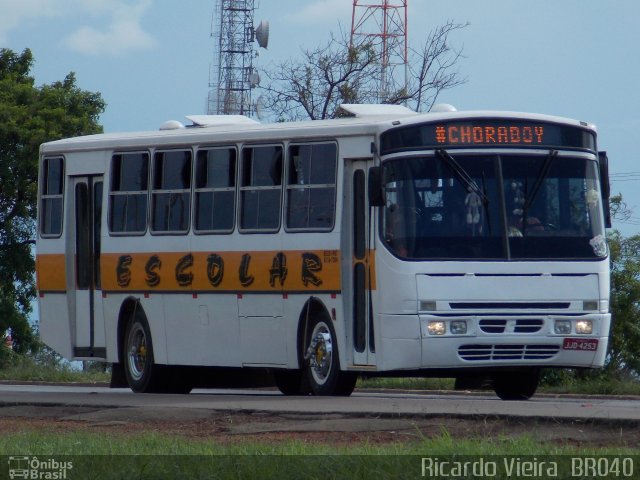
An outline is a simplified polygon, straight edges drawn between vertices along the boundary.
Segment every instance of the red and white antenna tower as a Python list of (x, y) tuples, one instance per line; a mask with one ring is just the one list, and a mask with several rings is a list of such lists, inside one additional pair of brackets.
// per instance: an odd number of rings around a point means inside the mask
[(351, 47), (369, 44), (376, 49), (380, 63), (380, 79), (377, 91), (378, 101), (382, 103), (388, 100), (390, 94), (399, 87), (406, 87), (408, 60), (407, 34), (408, 0), (353, 0), (353, 7), (351, 37)]

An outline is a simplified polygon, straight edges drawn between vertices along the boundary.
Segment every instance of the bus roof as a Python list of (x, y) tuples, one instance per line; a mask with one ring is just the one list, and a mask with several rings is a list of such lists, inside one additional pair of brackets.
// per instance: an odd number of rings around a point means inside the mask
[(296, 139), (324, 138), (365, 135), (373, 135), (393, 127), (429, 122), (478, 118), (504, 118), (533, 120), (571, 125), (596, 131), (596, 127), (592, 124), (567, 118), (540, 114), (504, 111), (444, 111), (417, 113), (401, 106), (391, 105), (342, 105), (342, 109), (351, 115), (328, 120), (270, 123), (258, 123), (246, 117), (232, 116), (231, 117), (198, 115), (186, 116), (194, 123), (186, 128), (176, 121), (166, 122), (160, 130), (148, 131), (99, 134), (64, 139), (45, 143), (41, 148), (42, 153), (89, 150), (116, 148), (120, 149), (139, 148), (147, 148), (150, 143), (159, 147), (183, 144), (230, 143), (245, 141), (257, 142), (272, 141), (279, 141), (283, 138)]

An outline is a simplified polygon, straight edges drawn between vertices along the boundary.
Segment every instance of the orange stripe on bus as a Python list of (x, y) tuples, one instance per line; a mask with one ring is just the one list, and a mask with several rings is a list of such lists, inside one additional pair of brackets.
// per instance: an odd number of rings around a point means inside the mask
[[(234, 292), (271, 292), (276, 293), (299, 292), (338, 292), (342, 290), (340, 250), (320, 250), (304, 251), (291, 251), (162, 253), (102, 253), (101, 258), (102, 289), (107, 291)], [(64, 254), (41, 254), (36, 256), (37, 289), (41, 292), (66, 292), (66, 263)], [(364, 261), (370, 265), (369, 288), (376, 290), (374, 256), (371, 250)]]
[(38, 291), (45, 292), (62, 292), (66, 291), (66, 267), (65, 256), (62, 254), (41, 254), (36, 256), (36, 287)]

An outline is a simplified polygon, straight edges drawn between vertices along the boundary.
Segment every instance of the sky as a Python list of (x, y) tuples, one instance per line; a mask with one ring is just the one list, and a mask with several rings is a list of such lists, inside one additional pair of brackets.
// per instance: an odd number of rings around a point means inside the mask
[[(451, 35), (451, 41), (466, 57), (459, 62), (460, 74), (469, 81), (442, 94), (437, 101), (454, 105), (460, 110), (503, 110), (536, 112), (574, 118), (596, 124), (599, 130), (599, 149), (608, 151), (612, 175), (612, 193), (620, 193), (634, 212), (631, 221), (613, 224), (625, 235), (640, 234), (640, 153), (633, 154), (633, 141), (640, 136), (640, 0), (408, 0), (409, 44), (418, 47), (432, 29), (450, 20), (470, 25)], [(184, 115), (205, 113), (210, 69), (215, 54), (211, 32), (216, 0), (0, 0), (0, 47), (20, 52), (29, 47), (36, 61), (32, 73), (38, 86), (61, 80), (70, 72), (75, 72), (79, 88), (101, 93), (108, 106), (101, 119), (105, 132), (155, 130), (167, 119), (184, 120)], [(260, 51), (254, 65), (262, 67), (300, 55), (301, 49), (324, 45), (332, 32), (350, 28), (353, 0), (256, 0), (255, 24), (264, 19), (270, 22), (269, 47)]]

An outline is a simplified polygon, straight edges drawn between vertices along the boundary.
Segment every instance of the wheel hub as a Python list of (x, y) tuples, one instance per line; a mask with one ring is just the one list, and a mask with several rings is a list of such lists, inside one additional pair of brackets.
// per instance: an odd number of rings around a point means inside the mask
[(310, 365), (318, 377), (323, 379), (327, 376), (331, 366), (332, 352), (332, 342), (331, 335), (327, 332), (318, 332), (312, 339), (309, 349), (311, 353), (310, 358)]
[(128, 361), (130, 374), (136, 381), (142, 378), (147, 360), (146, 336), (143, 329), (138, 325), (136, 325), (130, 335), (128, 355)]

